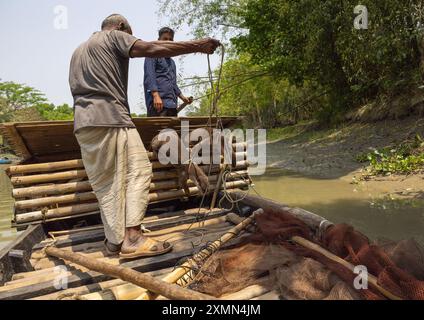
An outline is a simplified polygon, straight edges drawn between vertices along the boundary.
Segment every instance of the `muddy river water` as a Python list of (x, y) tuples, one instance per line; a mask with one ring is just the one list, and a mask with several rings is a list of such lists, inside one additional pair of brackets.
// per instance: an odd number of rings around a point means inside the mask
[(372, 239), (383, 238), (394, 240), (407, 239), (413, 237), (424, 246), (424, 200), (393, 200), (363, 186), (354, 184), (342, 179), (325, 179), (313, 177), (307, 177), (279, 169), (268, 169), (265, 175), (253, 177), (254, 187), (260, 195), (292, 206), (301, 207), (322, 216), (335, 223), (349, 223)]
[[(386, 199), (375, 193), (360, 186), (351, 184), (343, 179), (324, 179), (304, 176), (292, 173), (279, 169), (268, 169), (265, 175), (253, 177), (255, 188), (262, 196), (276, 200), (291, 206), (297, 206), (318, 214), (335, 223), (342, 222), (350, 224), (371, 238), (388, 238), (394, 240), (399, 240), (413, 237), (424, 245), (424, 204), (422, 200), (411, 201)], [(11, 196), (11, 185), (4, 171), (5, 166), (0, 166), (0, 248), (16, 236), (16, 231), (10, 228), (10, 222), (12, 217), (13, 203)]]

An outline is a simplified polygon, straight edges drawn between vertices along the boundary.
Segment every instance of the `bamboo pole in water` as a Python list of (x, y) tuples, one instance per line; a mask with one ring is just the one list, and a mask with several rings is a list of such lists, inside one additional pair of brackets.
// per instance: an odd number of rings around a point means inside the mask
[(76, 263), (88, 269), (126, 281), (155, 293), (162, 295), (170, 299), (181, 300), (215, 300), (215, 298), (174, 284), (170, 284), (129, 268), (113, 265), (83, 256), (83, 255), (63, 250), (53, 247), (46, 247), (46, 254), (62, 259)]

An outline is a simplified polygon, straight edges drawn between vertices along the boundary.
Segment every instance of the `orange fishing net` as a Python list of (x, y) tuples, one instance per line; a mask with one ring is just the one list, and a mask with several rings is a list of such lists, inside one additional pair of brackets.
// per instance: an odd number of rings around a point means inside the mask
[(368, 238), (349, 225), (343, 224), (330, 226), (319, 239), (307, 225), (287, 212), (269, 210), (256, 216), (256, 228), (252, 235), (245, 238), (237, 247), (221, 251), (213, 255), (202, 267), (199, 273), (190, 286), (193, 289), (219, 297), (240, 290), (256, 283), (266, 275), (272, 280), (267, 283), (269, 290), (276, 290), (283, 299), (386, 299), (370, 282), (367, 289), (354, 289), (354, 280), (358, 275), (342, 265), (331, 260), (320, 253), (290, 241), (293, 236), (299, 236), (315, 243), (356, 266), (366, 266), (369, 274), (376, 277), (380, 286), (402, 299), (424, 300), (424, 250), (413, 240), (402, 241), (398, 243), (387, 241), (372, 245)]

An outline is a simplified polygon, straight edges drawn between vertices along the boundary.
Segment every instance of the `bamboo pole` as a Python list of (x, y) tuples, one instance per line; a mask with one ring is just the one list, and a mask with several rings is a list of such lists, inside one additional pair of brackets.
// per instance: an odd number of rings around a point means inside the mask
[[(76, 204), (70, 206), (44, 210), (17, 214), (15, 219), (18, 224), (21, 223), (31, 222), (39, 220), (43, 220), (61, 217), (65, 217), (99, 210), (98, 202), (92, 202), (94, 203)], [(149, 202), (153, 202), (176, 199), (187, 196), (194, 196), (200, 193), (197, 187), (189, 187), (189, 194), (186, 194), (184, 190), (181, 189), (177, 190), (162, 191), (154, 192), (149, 194)], [(226, 183), (226, 189), (232, 189), (245, 187), (249, 184), (242, 180), (237, 180)], [(215, 189), (214, 186), (211, 191)]]
[[(170, 283), (175, 283), (179, 280), (191, 270), (198, 265), (199, 261), (204, 261), (223, 246), (227, 242), (232, 239), (252, 223), (253, 223), (256, 216), (264, 211), (262, 209), (258, 209), (249, 217), (245, 219), (239, 224), (227, 232), (217, 240), (212, 243), (206, 248), (202, 250), (189, 259), (184, 263), (167, 276), (163, 278), (163, 281)], [(147, 292), (142, 294), (137, 300), (153, 300), (159, 296), (155, 293), (147, 291)]]
[(215, 206), (219, 190), (220, 190), (222, 183), (222, 181), (223, 175), (226, 169), (226, 166), (223, 166), (220, 172), (218, 177), (213, 195), (211, 202), (210, 209), (213, 209)]
[(85, 170), (73, 170), (71, 171), (59, 172), (55, 173), (51, 173), (35, 175), (21, 176), (12, 176), (11, 181), (12, 185), (16, 186), (32, 184), (41, 183), (64, 180), (79, 179), (86, 178), (87, 176)]
[[(319, 253), (329, 259), (333, 261), (342, 265), (354, 273), (355, 266), (349, 262), (335, 255), (324, 248), (308, 240), (298, 236), (294, 236), (290, 240), (304, 247)], [(374, 275), (368, 275), (368, 279), (371, 284), (386, 297), (393, 300), (400, 300), (402, 299), (394, 295), (382, 287), (377, 283), (378, 281)], [(237, 224), (238, 220), (236, 216), (229, 214), (228, 216), (230, 221)]]
[[(76, 159), (74, 160), (60, 161), (35, 164), (19, 165), (11, 166), (6, 170), (9, 175), (21, 174), (36, 173), (57, 171), (69, 169), (79, 169), (84, 167), (82, 159)], [(241, 153), (246, 153), (246, 150), (247, 145), (244, 141), (243, 143), (235, 143), (232, 145), (234, 150), (237, 150), (237, 147), (245, 151), (243, 152), (236, 152), (242, 156)], [(153, 152), (148, 152), (148, 156), (150, 161), (158, 160), (157, 159)]]
[(92, 191), (90, 192), (82, 193), (78, 193), (66, 195), (50, 197), (46, 197), (42, 198), (28, 200), (18, 201), (15, 202), (15, 206), (16, 210), (44, 207), (56, 204), (72, 203), (76, 203), (86, 201), (96, 200), (96, 195)]
[(15, 199), (18, 198), (22, 198), (29, 197), (33, 198), (39, 196), (48, 196), (53, 195), (64, 194), (74, 192), (79, 192), (90, 191), (92, 190), (91, 185), (88, 181), (83, 181), (79, 182), (75, 182), (60, 184), (54, 184), (43, 186), (38, 186), (22, 188), (12, 189), (12, 195)]
[[(237, 226), (226, 231), (220, 238), (209, 245), (208, 248), (203, 250), (191, 258), (185, 263), (166, 276), (163, 280), (169, 282), (176, 283), (181, 286), (186, 286), (194, 276), (194, 272), (191, 268), (196, 263), (208, 258), (210, 253), (212, 254), (243, 230), (248, 228), (254, 219), (253, 215), (243, 221)], [(114, 298), (117, 300), (123, 300), (134, 299), (138, 296), (140, 300), (145, 299), (155, 299), (157, 295), (153, 296), (151, 292), (147, 294), (145, 289), (126, 284), (124, 287), (124, 285), (115, 287), (114, 292)], [(93, 298), (99, 299), (103, 295), (99, 294), (93, 296)], [(260, 211), (254, 214), (260, 213)]]
[[(78, 182), (75, 182), (59, 184), (52, 184), (43, 186), (37, 186), (20, 188), (16, 188), (12, 190), (12, 195), (15, 199), (22, 198), (35, 198), (41, 196), (45, 197), (46, 196), (60, 195), (69, 193), (82, 192), (92, 191), (91, 184), (87, 181), (82, 181)], [(154, 180), (150, 185), (150, 190), (153, 191), (159, 190), (177, 188), (177, 182), (172, 180), (168, 181), (160, 181)], [(245, 170), (241, 170), (232, 173), (231, 178), (234, 178), (242, 176), (247, 176), (248, 172)]]
[[(35, 184), (40, 183), (46, 183), (65, 180), (83, 179), (87, 178), (86, 170), (73, 170), (69, 171), (50, 173), (33, 175), (23, 176), (14, 176), (10, 179), (13, 186), (18, 186)], [(159, 171), (153, 172), (152, 180), (160, 180), (176, 178), (178, 175), (175, 170), (168, 170), (164, 171)]]
[[(35, 184), (40, 183), (48, 183), (50, 182), (66, 180), (83, 179), (87, 178), (86, 170), (73, 170), (69, 171), (57, 172), (23, 176), (11, 176), (11, 182), (13, 186), (19, 186)], [(177, 171), (174, 169), (170, 170), (153, 172), (152, 180), (161, 180), (175, 178), (178, 176)], [(234, 169), (240, 169), (245, 168), (249, 165), (247, 160), (238, 161)], [(204, 165), (200, 166), (203, 170), (209, 170), (209, 165)], [(217, 165), (213, 167), (215, 172), (220, 170), (221, 166)], [(169, 168), (173, 166), (170, 165), (165, 165)]]
[[(57, 196), (36, 198), (36, 199), (25, 200), (15, 201), (15, 209), (18, 210), (25, 209), (38, 208), (53, 205), (69, 203), (75, 203), (84, 201), (97, 200), (95, 195), (91, 190), (90, 192), (69, 194)], [(176, 189), (180, 186), (176, 180), (167, 181), (153, 182), (150, 185), (150, 191), (167, 190)], [(215, 175), (210, 177), (209, 182), (214, 182), (219, 178)], [(188, 184), (190, 186), (194, 186), (194, 182), (189, 179)], [(238, 174), (240, 173), (235, 173), (230, 176), (233, 177), (239, 177)], [(152, 197), (151, 201), (157, 201)], [(247, 172), (242, 172), (242, 174), (247, 174)]]
[[(353, 272), (354, 272), (355, 266), (349, 262), (335, 255), (324, 248), (308, 240), (298, 236), (295, 236), (290, 239), (294, 242), (304, 247), (319, 253), (332, 261), (337, 263), (343, 266)], [(401, 298), (393, 294), (384, 288), (379, 285), (376, 277), (370, 274), (369, 273), (368, 278), (369, 283), (377, 289), (381, 293), (386, 297), (392, 300), (402, 300)]]
[(57, 171), (61, 170), (70, 169), (85, 168), (81, 159), (77, 159), (75, 160), (64, 161), (58, 162), (52, 162), (37, 164), (20, 165), (12, 166), (8, 168), (8, 173), (11, 175), (27, 173), (46, 172)]
[(67, 207), (63, 207), (26, 213), (21, 214), (17, 214), (15, 219), (17, 223), (23, 223), (41, 220), (56, 218), (60, 217), (64, 217), (81, 213), (85, 213), (100, 210), (97, 202), (94, 203), (78, 204)]
[(45, 252), (49, 255), (76, 263), (91, 270), (126, 281), (148, 290), (164, 296), (170, 299), (181, 300), (215, 300), (215, 298), (189, 289), (180, 287), (174, 284), (170, 284), (129, 268), (111, 265), (107, 263), (101, 262), (94, 259), (88, 258), (80, 254), (62, 250), (54, 247), (47, 247)]

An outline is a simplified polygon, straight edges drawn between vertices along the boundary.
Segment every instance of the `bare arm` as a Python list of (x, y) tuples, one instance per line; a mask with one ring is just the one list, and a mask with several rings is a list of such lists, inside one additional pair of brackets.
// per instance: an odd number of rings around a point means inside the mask
[(142, 40), (136, 41), (130, 51), (130, 55), (132, 58), (141, 57), (149, 57), (156, 58), (171, 57), (185, 54), (194, 53), (199, 53), (212, 54), (221, 43), (217, 40), (208, 38), (205, 39), (190, 41), (175, 42), (171, 41), (160, 41), (146, 42)]

